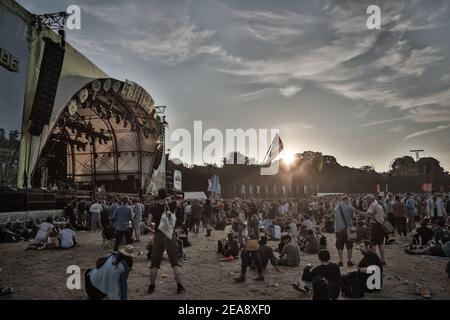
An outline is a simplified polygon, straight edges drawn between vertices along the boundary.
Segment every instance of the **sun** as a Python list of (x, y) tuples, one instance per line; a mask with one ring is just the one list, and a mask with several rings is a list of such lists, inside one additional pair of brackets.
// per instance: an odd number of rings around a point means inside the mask
[(283, 160), (286, 164), (290, 165), (294, 162), (295, 158), (295, 154), (292, 151), (285, 149), (284, 148), (282, 158)]

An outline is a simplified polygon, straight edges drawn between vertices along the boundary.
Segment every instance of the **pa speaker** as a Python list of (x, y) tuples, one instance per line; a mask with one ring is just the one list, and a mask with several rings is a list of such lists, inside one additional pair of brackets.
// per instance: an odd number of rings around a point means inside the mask
[(163, 149), (163, 145), (161, 144), (157, 147), (156, 152), (154, 157), (153, 168), (155, 170), (157, 170), (161, 162), (164, 151)]
[(36, 89), (36, 93), (34, 99), (30, 116), (32, 123), (29, 131), (31, 135), (38, 136), (42, 133), (44, 126), (49, 124), (57, 89), (59, 79), (63, 63), (65, 50), (60, 45), (49, 38), (45, 37), (44, 39), (45, 45), (41, 63), (39, 77)]

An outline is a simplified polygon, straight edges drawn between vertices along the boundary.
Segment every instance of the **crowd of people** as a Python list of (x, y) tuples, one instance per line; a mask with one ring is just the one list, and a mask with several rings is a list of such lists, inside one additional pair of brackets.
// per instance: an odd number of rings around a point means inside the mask
[[(132, 243), (140, 242), (142, 234), (151, 233), (147, 256), (151, 261), (149, 295), (155, 291), (158, 272), (165, 251), (173, 270), (178, 293), (186, 290), (182, 283), (181, 265), (184, 257), (183, 248), (190, 245), (187, 237), (211, 236), (213, 230), (224, 231), (224, 238), (218, 241), (217, 251), (222, 257), (219, 261), (233, 261), (240, 258), (241, 269), (240, 276), (233, 280), (244, 283), (249, 268), (257, 271), (256, 281), (265, 280), (265, 270), (269, 263), (279, 272), (299, 266), (302, 254), (318, 255), (318, 266), (308, 265), (293, 284), (294, 288), (302, 292), (312, 291), (312, 299), (336, 299), (342, 294), (351, 298), (361, 297), (365, 292), (378, 292), (381, 288), (368, 287), (366, 283), (375, 265), (381, 272), (381, 284), (383, 269), (387, 264), (385, 246), (398, 241), (409, 244), (404, 253), (450, 257), (450, 197), (437, 191), (430, 194), (343, 195), (281, 201), (263, 199), (235, 200), (190, 200), (178, 195), (171, 196), (162, 188), (155, 199), (144, 203), (139, 199), (122, 198), (88, 203), (84, 201), (71, 201), (64, 209), (62, 221), (54, 221), (50, 218), (41, 223), (33, 220), (23, 223), (8, 223), (0, 228), (0, 241), (9, 242), (30, 240), (29, 248), (71, 248), (77, 245), (75, 231), (82, 230), (100, 231), (104, 241), (114, 243), (111, 254), (100, 259), (95, 268), (86, 272), (86, 290), (90, 298), (97, 299), (107, 296), (114, 299), (127, 299), (126, 279), (132, 268), (133, 258), (143, 256), (142, 252), (136, 253)], [(356, 243), (363, 257), (356, 265), (353, 259), (353, 250)], [(341, 269), (344, 265), (344, 248), (346, 252), (346, 266), (353, 270), (343, 275)], [(334, 246), (327, 243), (327, 234), (336, 234)], [(336, 249), (339, 261), (332, 262), (330, 251)], [(268, 241), (276, 241), (276, 248), (270, 246)]]

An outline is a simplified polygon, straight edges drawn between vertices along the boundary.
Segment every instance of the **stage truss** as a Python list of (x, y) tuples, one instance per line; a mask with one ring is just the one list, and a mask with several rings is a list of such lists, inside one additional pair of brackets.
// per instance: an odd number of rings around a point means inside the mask
[(60, 187), (63, 183), (72, 188), (97, 188), (104, 186), (107, 191), (132, 192), (144, 191), (148, 188), (154, 168), (158, 166), (158, 155), (161, 137), (164, 132), (163, 121), (155, 111), (153, 98), (141, 87), (131, 81), (123, 82), (112, 79), (99, 79), (85, 85), (80, 91), (75, 94), (68, 104), (64, 107), (50, 133), (33, 175), (34, 184), (48, 184), (41, 172), (41, 168), (46, 168), (49, 160), (57, 156), (58, 145), (65, 144), (66, 150), (66, 181), (61, 181), (61, 176), (55, 181), (47, 181), (53, 185), (56, 184)]

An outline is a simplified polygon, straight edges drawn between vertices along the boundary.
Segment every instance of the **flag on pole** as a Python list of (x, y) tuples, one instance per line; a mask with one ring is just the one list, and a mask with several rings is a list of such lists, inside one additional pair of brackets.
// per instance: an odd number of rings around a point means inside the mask
[(241, 194), (245, 194), (246, 189), (245, 186), (246, 185), (241, 185)]
[(263, 161), (263, 165), (267, 165), (271, 163), (282, 151), (284, 149), (284, 145), (278, 133), (277, 133), (274, 138), (270, 147), (269, 148), (265, 158)]

